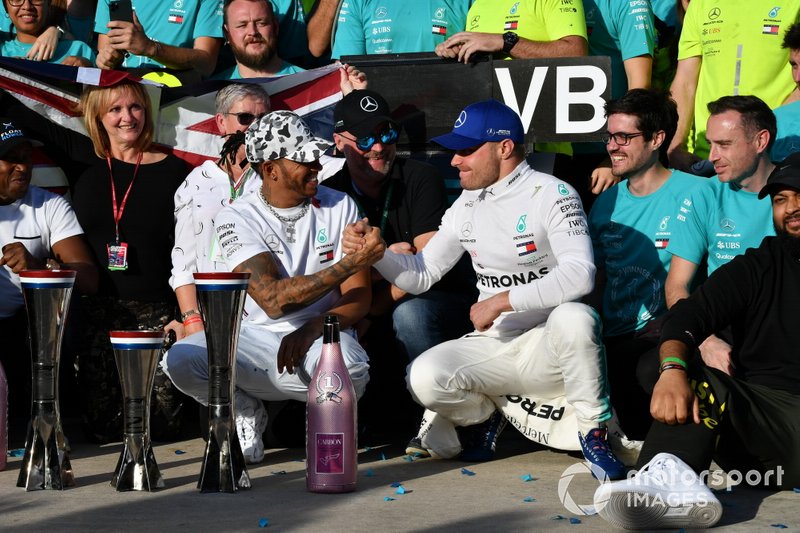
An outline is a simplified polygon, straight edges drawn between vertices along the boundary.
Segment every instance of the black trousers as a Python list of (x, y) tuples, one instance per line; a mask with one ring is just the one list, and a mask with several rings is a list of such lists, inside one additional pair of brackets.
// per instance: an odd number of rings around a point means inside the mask
[(800, 395), (743, 381), (701, 364), (690, 369), (690, 382), (700, 402), (701, 424), (669, 425), (654, 421), (648, 434), (637, 466), (641, 467), (658, 453), (667, 452), (677, 456), (699, 473), (708, 468), (713, 458), (726, 471), (737, 470), (743, 475), (752, 470), (762, 473), (761, 484), (774, 488), (790, 488), (800, 485)]

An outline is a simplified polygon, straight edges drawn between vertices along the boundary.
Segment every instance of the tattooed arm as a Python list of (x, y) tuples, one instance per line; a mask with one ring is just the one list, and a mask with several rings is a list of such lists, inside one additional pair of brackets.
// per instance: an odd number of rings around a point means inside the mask
[(320, 315), (309, 319), (304, 325), (293, 332), (283, 337), (277, 355), (277, 369), (280, 374), (285, 370), (290, 373), (294, 373), (294, 368), (301, 365), (308, 351), (323, 330), (324, 315), (334, 314), (338, 316), (340, 325), (343, 329), (351, 327), (369, 311), (371, 300), (371, 282), (368, 268), (362, 268), (341, 283), (341, 296), (331, 309)]
[[(248, 293), (271, 319), (276, 319), (309, 305), (343, 283), (354, 274), (378, 261), (383, 255), (385, 245), (377, 228), (373, 228), (367, 236), (367, 243), (357, 253), (346, 256), (332, 266), (310, 275), (300, 275), (281, 279), (277, 265), (272, 255), (267, 252), (262, 252), (236, 266), (233, 272), (247, 272), (251, 275), (248, 287)], [(343, 297), (336, 306), (345, 305), (343, 284)]]

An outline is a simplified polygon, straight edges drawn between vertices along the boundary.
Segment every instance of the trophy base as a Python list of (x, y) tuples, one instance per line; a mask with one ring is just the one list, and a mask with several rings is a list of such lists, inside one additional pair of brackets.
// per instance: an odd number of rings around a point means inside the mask
[(232, 429), (232, 424), (215, 424), (212, 420), (200, 477), (197, 487), (202, 492), (225, 492), (232, 493), (238, 490), (251, 488), (251, 481), (245, 465), (245, 461), (235, 429)]
[(54, 422), (44, 421), (49, 417), (35, 416), (31, 422), (29, 427), (23, 459), (17, 482), (17, 487), (24, 487), (27, 491), (40, 490), (62, 490), (66, 487), (74, 486), (75, 482), (63, 433), (59, 421)]
[(144, 434), (125, 434), (124, 439), (124, 446), (110, 484), (118, 491), (151, 491), (165, 487), (165, 483), (159, 469), (155, 459), (149, 437)]

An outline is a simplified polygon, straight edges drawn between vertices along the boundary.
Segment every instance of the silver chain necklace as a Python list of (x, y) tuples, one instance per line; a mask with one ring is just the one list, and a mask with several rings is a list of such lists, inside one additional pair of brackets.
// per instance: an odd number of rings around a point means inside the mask
[(309, 204), (308, 200), (304, 201), (302, 208), (299, 214), (291, 218), (282, 216), (278, 213), (274, 209), (265, 198), (260, 188), (258, 190), (258, 194), (261, 200), (274, 217), (286, 225), (285, 233), (286, 233), (288, 243), (295, 243), (296, 241), (295, 235), (296, 235), (295, 223), (299, 220), (304, 217), (308, 210)]

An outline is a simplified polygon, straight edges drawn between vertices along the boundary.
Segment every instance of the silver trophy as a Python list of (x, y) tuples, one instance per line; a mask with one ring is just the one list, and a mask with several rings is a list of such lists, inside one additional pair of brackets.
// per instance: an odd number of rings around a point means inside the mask
[(194, 278), (197, 291), (199, 307), (204, 323), (208, 356), (209, 390), (208, 402), (209, 414), (209, 433), (198, 488), (203, 492), (234, 492), (251, 486), (250, 478), (246, 468), (234, 422), (235, 359), (243, 309), (249, 277), (249, 273), (195, 273)]
[(29, 324), (32, 362), (32, 401), (31, 420), (27, 435), (23, 460), (16, 485), (27, 490), (60, 489), (75, 484), (61, 423), (58, 393), (58, 374), (63, 334), (76, 272), (69, 270), (22, 270), (20, 276)]
[(139, 490), (150, 491), (166, 487), (153, 454), (149, 431), (150, 417), (150, 402), (155, 372), (164, 340), (164, 331), (110, 331), (110, 338), (121, 383), (124, 406), (124, 446), (110, 484), (118, 491)]

